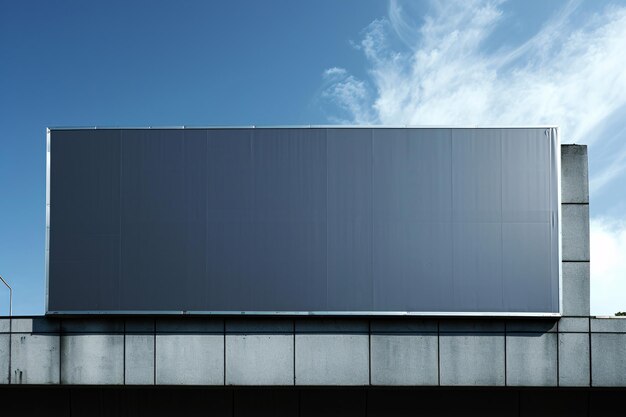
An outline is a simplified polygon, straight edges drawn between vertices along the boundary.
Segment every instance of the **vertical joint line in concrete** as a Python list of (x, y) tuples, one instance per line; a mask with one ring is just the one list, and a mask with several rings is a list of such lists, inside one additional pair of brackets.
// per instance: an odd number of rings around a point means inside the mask
[(589, 388), (593, 387), (593, 367), (591, 361), (593, 357), (591, 353), (591, 317), (586, 318), (589, 322), (588, 330), (589, 332)]
[[(295, 387), (296, 383), (296, 340), (295, 323), (295, 319), (292, 320), (293, 340), (293, 384)], [(300, 396), (299, 398), (298, 396), (298, 402), (299, 400)]]
[(9, 332), (8, 345), (9, 343), (8, 350), (8, 357), (9, 361), (8, 368), (8, 381), (7, 381), (9, 385), (11, 384), (12, 362), (12, 340), (13, 336), (12, 331), (12, 324), (13, 318), (9, 316)]
[(223, 322), (223, 385), (226, 386), (226, 319), (224, 319)]
[(504, 324), (504, 375), (505, 379), (504, 384), (505, 387), (508, 386), (507, 363), (507, 331), (508, 323), (505, 319)]
[[(59, 383), (61, 386), (62, 382), (62, 351), (64, 338), (63, 331), (62, 319), (59, 319)], [(70, 407), (71, 405), (71, 395), (70, 397)]]
[(559, 387), (560, 385), (560, 335), (559, 322), (557, 319), (556, 328), (556, 360), (557, 364), (556, 373), (556, 386)]
[(123, 384), (125, 387), (126, 383), (126, 318), (124, 318), (123, 321)]
[(156, 333), (156, 322), (157, 322), (156, 318), (154, 318), (153, 325), (153, 336), (154, 334), (153, 341), (153, 385), (156, 385), (156, 375), (157, 371), (156, 362), (156, 348), (157, 350), (156, 338), (157, 334)]
[(437, 386), (441, 386), (441, 370), (440, 349), (440, 321), (438, 318), (437, 323), (437, 364), (438, 382)]
[(9, 343), (8, 350), (8, 357), (9, 361), (8, 372), (8, 384), (10, 385), (12, 381), (11, 375), (12, 371), (12, 340), (13, 336), (12, 329), (12, 324), (13, 318), (9, 316), (9, 332), (8, 345)]
[(372, 364), (371, 349), (371, 320), (372, 319), (368, 320), (368, 382), (370, 387), (372, 384), (372, 376), (371, 378), (372, 369), (371, 362)]

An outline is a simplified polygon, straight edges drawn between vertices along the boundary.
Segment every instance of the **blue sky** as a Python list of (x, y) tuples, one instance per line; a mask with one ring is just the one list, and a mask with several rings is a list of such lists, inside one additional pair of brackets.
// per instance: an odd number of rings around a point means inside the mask
[[(626, 307), (626, 235), (624, 182), (626, 175), (626, 2), (508, 1), (385, 2), (381, 1), (292, 1), (164, 2), (0, 1), (0, 272), (15, 287), (14, 314), (42, 314), (44, 306), (45, 158), (45, 127), (50, 126), (95, 126), (270, 125), (348, 123), (437, 125), (442, 124), (561, 124), (564, 142), (589, 143), (592, 192), (592, 313), (609, 314)], [(7, 314), (5, 290), (0, 289), (0, 314)]]

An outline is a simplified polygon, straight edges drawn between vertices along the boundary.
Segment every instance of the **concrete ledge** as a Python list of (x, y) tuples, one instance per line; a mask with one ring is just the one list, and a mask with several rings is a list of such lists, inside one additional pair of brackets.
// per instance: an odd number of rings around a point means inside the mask
[(557, 386), (557, 333), (517, 333), (515, 334), (507, 334), (506, 341), (506, 367), (507, 385), (514, 386)]
[(147, 334), (155, 334), (155, 320), (146, 318), (127, 318), (125, 321), (125, 331), (128, 335), (130, 333)]
[(580, 317), (564, 317), (559, 320), (559, 333), (589, 333), (589, 324), (590, 320), (588, 318)]
[(557, 332), (557, 324), (560, 320), (550, 319), (540, 319), (532, 320), (522, 319), (520, 320), (511, 320), (506, 322), (506, 329), (507, 333), (515, 333), (519, 332), (524, 333), (535, 332), (533, 333)]
[(440, 321), (440, 333), (459, 332), (476, 332), (480, 333), (491, 332), (500, 333), (505, 331), (505, 324), (503, 320), (494, 319), (444, 319)]
[(591, 331), (595, 333), (609, 333), (613, 332), (618, 333), (626, 333), (626, 318), (591, 318)]
[(590, 365), (589, 334), (564, 333), (559, 335), (559, 385), (565, 387), (586, 387), (590, 386)]
[(225, 329), (227, 334), (293, 334), (295, 325), (293, 320), (279, 318), (275, 319), (266, 319), (262, 318), (256, 319), (244, 318), (246, 319), (230, 319), (226, 320)]
[(12, 319), (12, 333), (60, 333), (60, 321), (43, 317), (38, 317), (36, 318), (16, 318)]
[(590, 257), (589, 242), (590, 242), (589, 233), (589, 209), (588, 205), (576, 204), (562, 204), (562, 261), (589, 261)]
[(104, 333), (108, 334), (117, 333), (124, 333), (124, 320), (115, 318), (109, 317), (107, 318), (79, 318), (63, 319), (61, 322), (61, 329), (62, 333)]
[(376, 319), (372, 320), (370, 325), (372, 333), (388, 334), (389, 333), (393, 334), (412, 333), (418, 332), (421, 333), (427, 332), (428, 333), (438, 333), (438, 321), (434, 319), (422, 319), (408, 318), (404, 319), (388, 318), (386, 319)]
[(295, 321), (295, 329), (296, 333), (313, 333), (322, 334), (341, 333), (345, 334), (350, 333), (369, 333), (369, 323), (367, 320), (351, 319), (316, 319), (301, 319)]
[(204, 334), (224, 334), (224, 320), (213, 318), (186, 318), (161, 318), (156, 320), (156, 331), (159, 333), (181, 333)]
[(0, 333), (8, 333), (10, 332), (10, 328), (11, 322), (10, 324), (10, 319), (6, 318), (8, 319), (0, 319)]

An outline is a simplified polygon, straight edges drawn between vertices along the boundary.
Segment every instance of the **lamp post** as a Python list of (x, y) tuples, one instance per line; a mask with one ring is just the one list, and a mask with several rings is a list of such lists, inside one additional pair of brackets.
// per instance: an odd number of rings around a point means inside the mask
[(11, 287), (5, 280), (1, 275), (0, 278), (0, 279), (5, 286), (9, 289), (9, 295), (10, 299), (9, 306), (9, 316), (12, 316), (12, 289)]

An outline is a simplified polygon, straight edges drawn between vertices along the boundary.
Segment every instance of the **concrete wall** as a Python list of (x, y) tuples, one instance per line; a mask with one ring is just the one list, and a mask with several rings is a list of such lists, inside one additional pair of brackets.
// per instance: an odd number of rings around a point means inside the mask
[(90, 318), (0, 318), (0, 384), (59, 385), (258, 386), (350, 386), (539, 387), (626, 387), (626, 319), (589, 317), (589, 229), (586, 146), (563, 145), (562, 150), (562, 295), (563, 315), (562, 319), (436, 319), (403, 317), (362, 319), (330, 318), (213, 318), (209, 317), (147, 318), (96, 317)]
[[(495, 319), (423, 319), (405, 318), (383, 319), (284, 319), (280, 320), (191, 318), (168, 319), (92, 319), (13, 318), (10, 332), (0, 333), (0, 373), (5, 384), (66, 385), (302, 386), (375, 386), (626, 387), (626, 318), (565, 317), (560, 320)], [(2, 319), (1, 324), (6, 331), (9, 319)]]

